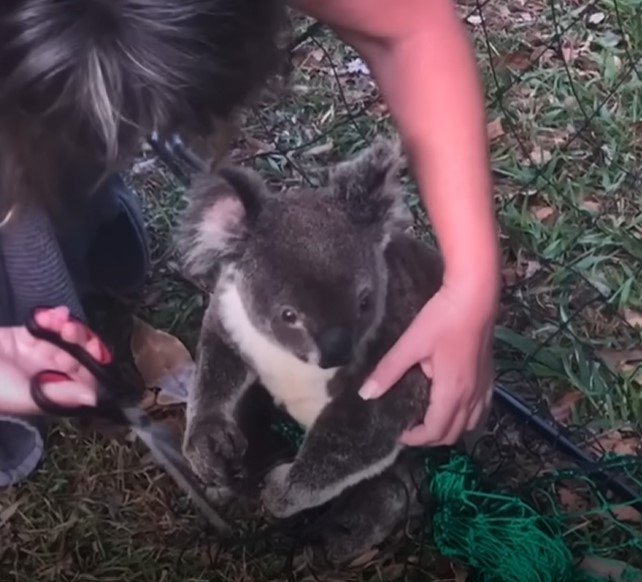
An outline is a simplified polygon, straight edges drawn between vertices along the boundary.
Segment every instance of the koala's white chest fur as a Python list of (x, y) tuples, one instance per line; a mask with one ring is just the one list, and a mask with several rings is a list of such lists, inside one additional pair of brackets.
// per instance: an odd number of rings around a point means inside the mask
[(233, 283), (226, 283), (218, 297), (219, 316), (224, 327), (237, 347), (249, 361), (263, 384), (278, 404), (282, 404), (293, 418), (306, 427), (311, 426), (330, 399), (327, 387), (329, 382), (336, 373), (336, 369), (325, 370), (304, 362), (261, 333), (252, 323), (244, 306), (239, 291)]

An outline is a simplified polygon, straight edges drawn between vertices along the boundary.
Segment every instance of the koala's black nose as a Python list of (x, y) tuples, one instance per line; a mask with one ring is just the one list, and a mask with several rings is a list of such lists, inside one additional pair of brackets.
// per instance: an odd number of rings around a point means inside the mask
[(353, 345), (352, 334), (348, 328), (342, 327), (333, 327), (322, 332), (318, 337), (318, 344), (320, 351), (320, 359), (319, 366), (324, 369), (337, 367), (345, 365), (349, 362), (352, 356), (352, 351)]

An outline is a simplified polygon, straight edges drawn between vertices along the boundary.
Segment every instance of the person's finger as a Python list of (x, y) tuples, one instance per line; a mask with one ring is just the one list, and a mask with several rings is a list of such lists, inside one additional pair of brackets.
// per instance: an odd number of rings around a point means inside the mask
[(378, 398), (384, 394), (413, 366), (418, 363), (420, 359), (425, 359), (427, 354), (430, 350), (430, 338), (423, 337), (418, 343), (416, 331), (418, 327), (413, 323), (378, 363), (374, 370), (368, 377), (359, 391), (359, 395), (365, 400)]
[(73, 378), (81, 369), (81, 364), (72, 356), (63, 350), (57, 349), (53, 355), (53, 366), (50, 367), (65, 373)]
[(87, 338), (87, 334), (83, 331), (82, 327), (74, 322), (65, 322), (60, 331), (61, 338), (67, 342), (77, 344), (81, 344), (85, 342)]
[(38, 310), (34, 315), (36, 322), (42, 327), (54, 331), (60, 331), (65, 322), (69, 319), (69, 309), (64, 306), (60, 306), (50, 309)]
[[(16, 415), (38, 415), (44, 413), (36, 405), (30, 395), (28, 380), (23, 375), (20, 371), (10, 366), (5, 365), (0, 368), (0, 413)], [(56, 373), (44, 377), (43, 391), (52, 401), (66, 406), (95, 405), (96, 401), (96, 393), (91, 387), (82, 383), (70, 381), (65, 375)]]
[(401, 442), (413, 446), (422, 445), (431, 446), (442, 442), (449, 433), (461, 410), (461, 392), (455, 388), (461, 385), (456, 377), (452, 379), (444, 379), (443, 374), (435, 375), (431, 389), (431, 398), (424, 419), (423, 424), (408, 431), (402, 435)]
[(54, 402), (60, 405), (73, 407), (82, 406), (95, 406), (97, 401), (96, 391), (91, 387), (82, 383), (70, 381), (61, 381), (55, 378), (51, 378), (54, 382), (50, 381), (44, 384), (42, 388), (45, 395)]
[(479, 401), (473, 408), (467, 422), (466, 429), (468, 431), (475, 431), (482, 422), (483, 418), (486, 414), (487, 407), (485, 401)]
[(435, 441), (435, 444), (441, 446), (451, 446), (457, 443), (465, 432), (470, 414), (468, 410), (460, 410), (457, 414), (453, 422), (452, 422), (445, 435)]

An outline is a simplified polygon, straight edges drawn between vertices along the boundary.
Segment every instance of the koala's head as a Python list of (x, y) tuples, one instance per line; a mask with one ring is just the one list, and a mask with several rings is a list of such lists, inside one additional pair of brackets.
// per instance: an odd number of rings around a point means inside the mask
[(397, 173), (401, 162), (400, 145), (380, 138), (357, 156), (332, 168), (325, 188), (272, 192), (256, 173), (239, 167), (225, 167), (213, 176), (201, 176), (195, 184), (178, 230), (178, 244), (185, 271), (190, 278), (216, 286), (216, 296), (221, 297), (232, 288), (251, 324), (264, 338), (282, 347), (302, 360), (328, 369), (346, 365), (381, 321), (386, 297), (387, 273), (384, 251), (392, 235), (410, 224), (412, 216), (404, 203)]

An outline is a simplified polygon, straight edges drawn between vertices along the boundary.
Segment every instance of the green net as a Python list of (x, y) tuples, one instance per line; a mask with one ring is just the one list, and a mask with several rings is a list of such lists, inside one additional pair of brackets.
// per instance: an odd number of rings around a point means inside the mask
[[(476, 571), (478, 580), (504, 582), (596, 582), (610, 579), (583, 572), (577, 565), (583, 554), (614, 555), (621, 549), (634, 550), (642, 557), (642, 530), (628, 526), (618, 519), (614, 510), (623, 505), (610, 504), (587, 477), (583, 477), (576, 471), (564, 470), (533, 481), (528, 485), (532, 494), (544, 496), (549, 502), (548, 512), (539, 511), (517, 495), (493, 492), (482, 486), (476, 467), (468, 456), (456, 455), (446, 465), (438, 466), (427, 460), (427, 474), (435, 508), (431, 526), (436, 547), (445, 556), (461, 561)], [(586, 511), (564, 512), (547, 489), (553, 484), (570, 478), (583, 479), (602, 501), (599, 506)], [(621, 541), (614, 543), (603, 528), (590, 533), (594, 517), (609, 521), (609, 527), (617, 530)], [(618, 573), (618, 580), (642, 580), (642, 572), (631, 566)], [(636, 458), (617, 458), (613, 468), (639, 469), (640, 460)], [(582, 520), (587, 528), (581, 527)]]

